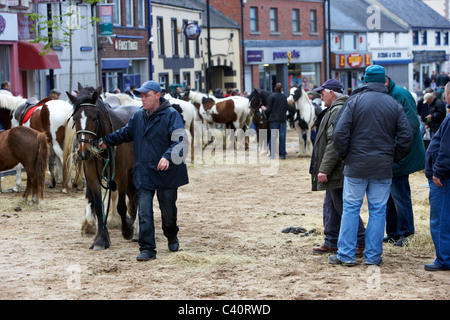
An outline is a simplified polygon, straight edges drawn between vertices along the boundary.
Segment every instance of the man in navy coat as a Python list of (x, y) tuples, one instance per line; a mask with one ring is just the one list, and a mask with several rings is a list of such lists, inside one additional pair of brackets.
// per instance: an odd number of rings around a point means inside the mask
[(156, 192), (161, 212), (163, 233), (167, 237), (169, 250), (175, 252), (179, 248), (176, 204), (178, 187), (188, 184), (188, 177), (185, 157), (189, 145), (181, 115), (173, 108), (168, 101), (161, 97), (161, 87), (156, 81), (147, 81), (139, 88), (133, 91), (141, 96), (143, 107), (135, 113), (126, 126), (108, 135), (98, 145), (104, 149), (108, 146), (115, 146), (125, 142), (134, 142), (134, 157), (133, 176), (135, 185), (139, 192), (139, 239), (140, 253), (137, 257), (137, 261), (148, 261), (156, 258), (155, 232), (153, 214), (153, 199)]

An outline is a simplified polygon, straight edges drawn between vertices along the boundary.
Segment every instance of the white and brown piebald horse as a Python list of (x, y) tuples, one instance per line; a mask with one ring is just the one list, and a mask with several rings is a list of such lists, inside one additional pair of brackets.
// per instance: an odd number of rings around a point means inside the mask
[[(299, 157), (304, 156), (312, 156), (313, 145), (311, 139), (311, 130), (315, 127), (317, 118), (314, 105), (313, 105), (303, 88), (295, 88), (291, 88), (289, 97), (287, 99), (289, 105), (295, 105), (296, 109), (296, 112), (294, 120), (295, 124), (295, 128), (298, 134), (299, 140)], [(306, 133), (306, 148), (303, 138), (303, 133)]]

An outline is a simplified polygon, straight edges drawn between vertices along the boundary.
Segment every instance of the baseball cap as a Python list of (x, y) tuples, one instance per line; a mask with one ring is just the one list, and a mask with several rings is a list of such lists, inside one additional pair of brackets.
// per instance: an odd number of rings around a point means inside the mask
[(156, 81), (150, 80), (151, 81), (144, 82), (141, 86), (141, 87), (134, 90), (133, 89), (133, 93), (137, 94), (144, 93), (151, 91), (151, 90), (157, 92), (161, 93), (161, 91), (162, 91), (160, 86)]
[(334, 91), (339, 93), (343, 93), (344, 92), (344, 88), (342, 84), (342, 83), (335, 79), (330, 79), (326, 81), (318, 88), (314, 89), (314, 91), (319, 92), (325, 89), (333, 90)]

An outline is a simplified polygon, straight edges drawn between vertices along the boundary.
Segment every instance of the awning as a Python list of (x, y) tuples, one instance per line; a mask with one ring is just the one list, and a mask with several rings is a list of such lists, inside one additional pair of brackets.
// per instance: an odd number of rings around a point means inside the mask
[(30, 43), (26, 41), (18, 41), (19, 68), (23, 70), (50, 69), (62, 69), (57, 54), (52, 50), (44, 54), (39, 54), (46, 51), (43, 50), (44, 44), (40, 43)]

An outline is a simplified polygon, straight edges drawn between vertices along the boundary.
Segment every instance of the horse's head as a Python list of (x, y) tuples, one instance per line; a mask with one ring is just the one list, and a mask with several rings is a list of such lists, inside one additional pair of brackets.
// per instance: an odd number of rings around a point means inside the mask
[(253, 115), (259, 109), (262, 104), (262, 97), (261, 93), (258, 89), (254, 89), (250, 95), (249, 98), (250, 115)]
[(92, 87), (82, 87), (79, 83), (79, 91), (76, 97), (68, 92), (66, 92), (73, 106), (73, 112), (72, 116), (76, 131), (76, 139), (78, 146), (78, 155), (83, 160), (87, 160), (92, 156), (91, 148), (97, 146), (98, 140), (106, 135), (108, 123), (110, 124), (109, 115), (107, 108), (100, 97), (102, 91), (102, 87), (95, 89)]

